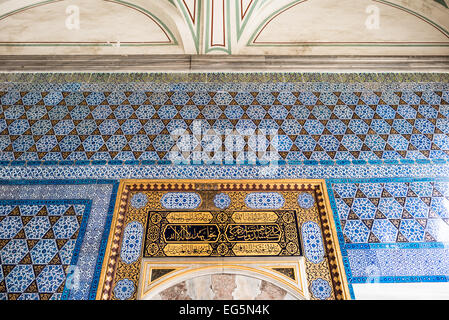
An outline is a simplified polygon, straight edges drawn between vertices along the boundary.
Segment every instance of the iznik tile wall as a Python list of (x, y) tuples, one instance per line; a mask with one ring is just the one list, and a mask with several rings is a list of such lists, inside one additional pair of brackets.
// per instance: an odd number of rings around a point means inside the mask
[[(326, 179), (336, 221), (349, 284), (372, 282), (449, 282), (448, 244), (449, 240), (449, 87), (447, 74), (0, 74), (0, 176), (2, 180), (0, 210), (0, 298), (94, 299), (104, 242), (107, 237), (108, 221), (119, 178), (185, 178), (206, 179), (299, 178)], [(75, 233), (58, 236), (59, 221), (65, 221)], [(71, 284), (76, 274), (74, 266), (81, 268), (83, 276), (75, 289)], [(14, 276), (20, 269), (28, 275), (20, 284)], [(53, 271), (58, 283), (45, 281), (46, 273)], [(40, 246), (49, 248), (47, 255), (38, 254)], [(36, 223), (35, 234), (28, 231)]]
[(116, 181), (75, 180), (37, 180), (31, 181), (1, 180), (0, 188), (0, 299), (77, 299), (95, 299), (108, 233), (109, 225), (112, 218), (113, 207), (118, 185)]

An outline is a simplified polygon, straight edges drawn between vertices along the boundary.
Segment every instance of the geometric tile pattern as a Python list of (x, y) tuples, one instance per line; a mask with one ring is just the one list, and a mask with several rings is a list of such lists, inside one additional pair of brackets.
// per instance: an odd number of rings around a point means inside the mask
[(160, 160), (183, 161), (206, 160), (210, 161), (239, 160), (334, 160), (449, 159), (449, 91), (443, 91), (439, 85), (406, 89), (391, 87), (372, 89), (368, 87), (350, 88), (322, 88), (283, 90), (270, 90), (259, 87), (243, 90), (237, 86), (226, 90), (198, 82), (194, 88), (173, 87), (165, 91), (121, 90), (117, 88), (96, 91), (80, 90), (80, 84), (58, 89), (49, 87), (31, 91), (14, 86), (0, 92), (0, 160), (51, 161), (76, 160)]
[[(12, 203), (0, 202), (0, 232), (6, 239), (0, 239), (0, 298), (35, 299), (94, 299), (104, 243), (107, 217), (112, 211), (117, 183), (98, 179), (144, 178), (153, 179), (179, 178), (190, 179), (299, 179), (326, 179), (349, 283), (448, 281), (449, 205), (449, 165), (449, 87), (446, 74), (386, 74), (85, 74), (0, 74), (0, 162), (0, 178), (9, 180), (24, 179), (17, 185), (0, 185), (0, 198)], [(57, 247), (62, 241), (73, 242), (69, 237), (58, 239), (62, 232), (52, 221), (59, 215), (26, 216), (26, 201), (31, 200), (49, 211), (66, 206), (58, 201), (88, 198), (92, 206), (85, 236), (79, 248), (78, 263), (67, 270), (65, 262), (70, 260), (68, 247)], [(151, 160), (185, 160), (237, 161), (244, 160), (284, 160), (291, 165), (268, 166), (176, 166), (154, 165)], [(63, 270), (67, 290), (61, 294), (46, 275), (57, 277)], [(136, 208), (146, 205), (147, 198), (138, 196), (130, 203)], [(26, 181), (36, 179), (56, 179), (45, 186)], [(217, 208), (235, 205), (227, 199), (217, 199)], [(74, 180), (65, 180), (66, 185), (58, 185), (58, 179), (86, 179), (83, 186)], [(137, 288), (124, 285), (120, 292), (126, 296)], [(314, 292), (318, 295), (326, 291), (322, 283), (316, 283)], [(297, 198), (305, 209), (309, 202)], [(76, 244), (70, 261), (76, 259)], [(53, 239), (46, 233), (53, 231)]]
[(369, 249), (368, 250), (358, 249), (348, 250), (348, 257), (351, 268), (352, 280), (350, 281), (354, 283), (363, 282), (397, 282), (401, 281), (414, 282), (445, 282), (449, 281), (449, 249), (445, 248), (427, 248), (415, 249), (395, 248), (387, 249)]
[(76, 265), (80, 243), (77, 239), (83, 239), (85, 227), (90, 212), (90, 201), (86, 200), (60, 201), (13, 201), (2, 200), (0, 204), (0, 267), (2, 271), (2, 276), (0, 280), (0, 291), (7, 300), (26, 299), (60, 299), (65, 286), (66, 279), (72, 265)]
[(335, 201), (344, 237), (345, 243), (370, 243), (413, 242), (449, 242), (449, 182), (422, 181), (400, 182), (393, 182), (389, 181), (334, 184), (333, 187)]
[(327, 182), (331, 203), (336, 221), (338, 234), (347, 276), (350, 283), (369, 283), (380, 282), (384, 283), (403, 282), (449, 282), (449, 255), (447, 251), (449, 240), (449, 178), (398, 178), (390, 179), (382, 178), (360, 179), (332, 179)]
[(142, 224), (136, 221), (127, 225), (124, 231), (123, 240), (123, 244), (122, 248), (120, 252), (120, 257), (125, 263), (130, 264), (134, 262), (139, 258), (141, 250), (141, 246), (144, 232)]
[(19, 180), (3, 180), (0, 184), (0, 299), (5, 300), (27, 299), (80, 300), (95, 299), (104, 253), (118, 185), (116, 181), (82, 180), (34, 180), (30, 182)]

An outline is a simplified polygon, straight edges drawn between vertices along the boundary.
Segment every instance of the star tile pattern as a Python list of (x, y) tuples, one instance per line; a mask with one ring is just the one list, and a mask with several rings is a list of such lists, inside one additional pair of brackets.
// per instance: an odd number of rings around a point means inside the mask
[(449, 90), (440, 84), (400, 86), (385, 84), (376, 87), (365, 85), (277, 83), (266, 88), (255, 82), (239, 86), (228, 82), (220, 86), (200, 82), (187, 84), (172, 85), (164, 90), (150, 83), (121, 85), (74, 83), (51, 85), (33, 85), (24, 88), (21, 84), (10, 85), (0, 90), (0, 160), (8, 161), (121, 160), (218, 161), (284, 160), (288, 161), (385, 160), (449, 159)]
[(71, 270), (70, 266), (76, 265), (79, 253), (80, 241), (83, 238), (91, 203), (87, 200), (61, 201), (54, 200), (50, 201), (8, 201), (2, 200), (0, 204), (0, 253), (2, 276), (0, 280), (0, 295), (9, 300), (35, 299), (46, 300), (50, 299), (59, 300), (64, 290), (67, 277)]

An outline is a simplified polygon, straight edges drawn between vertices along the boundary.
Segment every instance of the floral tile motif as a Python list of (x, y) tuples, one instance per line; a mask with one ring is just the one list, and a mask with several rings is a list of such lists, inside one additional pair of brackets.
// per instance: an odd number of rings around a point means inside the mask
[(399, 282), (402, 276), (410, 282), (423, 282), (427, 276), (427, 281), (439, 282), (446, 281), (449, 274), (449, 267), (448, 250), (443, 248), (434, 248), (408, 249), (403, 248), (399, 249), (378, 249), (362, 250), (360, 249), (348, 250), (348, 257), (353, 279), (352, 283), (369, 282)]
[[(34, 209), (25, 210), (26, 204), (18, 204), (20, 215), (10, 214), (15, 208), (0, 204), (0, 231), (6, 239), (0, 239), (0, 299), (94, 299), (108, 218), (117, 180), (122, 179), (301, 179), (326, 179), (349, 283), (385, 282), (449, 281), (446, 249), (449, 242), (449, 87), (446, 74), (224, 74), (0, 74), (0, 178), (10, 181), (0, 185), (0, 201), (49, 201), (43, 204), (53, 215), (33, 216)], [(78, 248), (74, 238), (78, 233), (73, 216), (54, 222), (57, 216), (64, 217), (64, 205), (50, 202), (72, 200), (93, 201), (84, 239)], [(124, 279), (114, 292), (118, 298), (128, 299), (137, 288)], [(214, 209), (226, 210), (236, 204), (223, 193), (214, 198)], [(137, 193), (130, 203), (136, 211), (146, 206), (149, 199)], [(315, 204), (312, 198), (303, 195), (292, 200), (304, 210)], [(313, 286), (315, 298), (327, 298), (326, 284), (318, 282)], [(311, 250), (310, 259), (319, 262), (322, 252)], [(136, 252), (123, 252), (126, 261), (134, 261)], [(254, 165), (237, 166), (235, 161)], [(72, 262), (79, 250), (78, 263)], [(88, 179), (81, 183), (71, 179)], [(51, 260), (58, 256), (60, 263)], [(54, 238), (47, 236), (50, 229)]]
[(9, 201), (1, 200), (0, 204), (1, 208), (0, 225), (1, 248), (0, 252), (3, 280), (0, 284), (0, 291), (7, 294), (8, 299), (18, 299), (22, 293), (38, 293), (39, 299), (50, 299), (63, 293), (70, 265), (76, 265), (81, 241), (76, 241), (83, 238), (90, 210), (91, 204), (88, 200), (59, 201), (53, 200), (49, 202), (45, 201)]

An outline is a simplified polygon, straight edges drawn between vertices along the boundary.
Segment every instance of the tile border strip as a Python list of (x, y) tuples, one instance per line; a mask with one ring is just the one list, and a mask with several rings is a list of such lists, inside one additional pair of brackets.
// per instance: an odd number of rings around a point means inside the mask
[(331, 73), (295, 72), (252, 72), (238, 73), (222, 72), (216, 73), (212, 72), (208, 73), (204, 72), (174, 73), (153, 73), (131, 72), (88, 72), (84, 73), (80, 72), (25, 72), (21, 73), (15, 72), (0, 72), (0, 82), (31, 83), (52, 83), (73, 82), (96, 83), (122, 83), (131, 82), (178, 83), (182, 82), (205, 83), (244, 83), (253, 82), (260, 83), (273, 82), (286, 83), (290, 82), (299, 83), (315, 83), (319, 82), (342, 83), (358, 83), (381, 82), (385, 83), (406, 82), (434, 82), (449, 83), (449, 78), (447, 73), (437, 72), (433, 73), (425, 72), (406, 72), (402, 73), (398, 72), (393, 73), (385, 72), (374, 73), (374, 72)]

